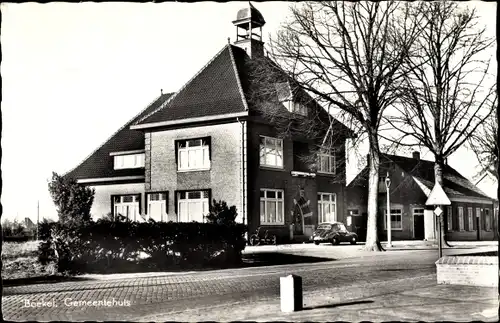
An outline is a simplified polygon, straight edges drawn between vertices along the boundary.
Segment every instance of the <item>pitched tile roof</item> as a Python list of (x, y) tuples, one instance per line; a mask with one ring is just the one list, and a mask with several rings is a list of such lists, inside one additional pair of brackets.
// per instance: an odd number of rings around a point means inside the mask
[(97, 149), (93, 152), (81, 163), (76, 167), (64, 175), (75, 179), (92, 178), (112, 177), (123, 176), (144, 175), (144, 169), (140, 168), (136, 169), (130, 169), (114, 170), (113, 160), (113, 156), (109, 156), (111, 152), (122, 151), (137, 150), (144, 149), (144, 132), (130, 129), (130, 125), (134, 123), (141, 118), (155, 110), (171, 97), (174, 93), (167, 93), (161, 95), (157, 98), (142, 111), (117, 131)]
[[(227, 44), (220, 52), (189, 81), (167, 102), (151, 113), (139, 119), (136, 123), (142, 125), (152, 123), (199, 117), (212, 116), (246, 111), (246, 107), (236, 65), (240, 65), (242, 60), (241, 52), (237, 51), (237, 47)], [(234, 57), (238, 55), (237, 59)]]
[[(447, 189), (452, 194), (476, 197), (489, 197), (467, 179), (449, 165), (444, 165), (443, 172), (443, 182), (445, 193)], [(384, 156), (394, 162), (406, 172), (424, 180), (433, 184), (435, 182), (434, 171), (435, 162), (431, 161), (394, 155), (386, 155)]]
[[(412, 177), (422, 190), (423, 191), (425, 195), (429, 196), (435, 183), (430, 181), (414, 176)], [(448, 196), (453, 195), (458, 196), (460, 195), (464, 196), (466, 195), (458, 191), (456, 191), (448, 187), (444, 187), (443, 189)]]
[[(381, 154), (381, 159), (380, 163), (383, 167), (384, 163), (393, 162), (401, 168), (406, 173), (412, 176), (413, 178), (426, 194), (427, 190), (430, 192), (435, 183), (434, 170), (434, 163), (433, 161), (386, 154)], [(449, 165), (445, 165), (443, 169), (443, 188), (445, 192), (451, 196), (463, 196), (485, 198), (492, 199), (474, 185), (467, 179)], [(348, 186), (350, 188), (361, 185), (366, 187), (368, 167), (365, 167)]]
[[(144, 175), (144, 169), (135, 169), (113, 170), (113, 157), (108, 154), (114, 151), (135, 150), (144, 149), (144, 135), (142, 131), (130, 129), (133, 125), (149, 127), (150, 124), (194, 118), (223, 115), (248, 111), (258, 111), (261, 107), (254, 106), (249, 102), (250, 92), (250, 85), (256, 83), (252, 81), (250, 58), (245, 50), (231, 44), (227, 44), (189, 81), (176, 93), (165, 94), (158, 98), (117, 132), (78, 166), (66, 174), (77, 179), (140, 175)], [(328, 113), (317, 104), (315, 105), (323, 119), (328, 120)], [(339, 126), (349, 133), (349, 129), (334, 119), (334, 126)], [(290, 113), (284, 107), (280, 105), (284, 113)]]
[[(247, 111), (260, 112), (264, 106), (253, 105), (250, 101), (251, 91), (265, 91), (252, 75), (253, 62), (244, 49), (233, 45), (227, 44), (189, 81), (168, 101), (163, 104), (149, 114), (138, 120), (135, 124), (143, 126), (156, 123), (191, 118), (220, 115)], [(353, 136), (352, 131), (334, 119), (333, 123), (337, 132), (341, 132)], [(328, 113), (317, 104), (315, 106), (321, 118), (330, 124)], [(289, 112), (284, 106), (278, 105), (279, 113), (288, 114)], [(308, 96), (308, 101), (314, 101)], [(269, 58), (263, 57), (271, 63)]]

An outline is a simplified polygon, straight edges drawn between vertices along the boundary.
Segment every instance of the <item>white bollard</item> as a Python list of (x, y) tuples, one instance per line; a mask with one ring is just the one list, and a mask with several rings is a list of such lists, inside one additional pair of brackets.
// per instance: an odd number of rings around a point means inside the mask
[(303, 303), (302, 288), (302, 278), (299, 276), (293, 275), (289, 275), (285, 277), (280, 277), (280, 288), (281, 310), (283, 312), (291, 312), (298, 311), (302, 310)]

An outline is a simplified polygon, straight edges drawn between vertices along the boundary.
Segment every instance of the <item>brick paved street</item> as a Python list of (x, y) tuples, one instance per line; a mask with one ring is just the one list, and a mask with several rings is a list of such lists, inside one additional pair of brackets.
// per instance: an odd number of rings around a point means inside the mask
[[(255, 308), (253, 304), (265, 304), (273, 306), (279, 293), (279, 277), (292, 273), (302, 276), (303, 280), (304, 297), (312, 293), (324, 293), (336, 299), (344, 299), (357, 298), (371, 293), (407, 291), (426, 284), (435, 284), (435, 266), (436, 254), (434, 250), (421, 250), (417, 251), (395, 251), (349, 259), (317, 263), (220, 270), (173, 275), (164, 275), (101, 280), (95, 280), (29, 285), (4, 288), (2, 308), (5, 320), (36, 320), (40, 321), (57, 320), (127, 320), (138, 321), (159, 320), (196, 321), (201, 319), (200, 315), (207, 315), (207, 319), (216, 320), (236, 320), (231, 315), (231, 308)], [(116, 304), (110, 307), (84, 306), (67, 306), (68, 300), (76, 301), (113, 300), (119, 301), (129, 301), (131, 306), (120, 306)], [(52, 301), (58, 307), (25, 307), (27, 301), (31, 302)], [(261, 313), (247, 313), (243, 311), (237, 319), (248, 319), (255, 318)], [(320, 247), (316, 249), (320, 253), (326, 251)], [(271, 313), (277, 314), (274, 308)]]

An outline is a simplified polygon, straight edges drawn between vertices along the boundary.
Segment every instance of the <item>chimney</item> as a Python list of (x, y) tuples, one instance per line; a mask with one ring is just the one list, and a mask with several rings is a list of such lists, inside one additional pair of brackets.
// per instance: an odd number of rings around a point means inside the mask
[(415, 151), (412, 153), (413, 159), (420, 160), (420, 152)]

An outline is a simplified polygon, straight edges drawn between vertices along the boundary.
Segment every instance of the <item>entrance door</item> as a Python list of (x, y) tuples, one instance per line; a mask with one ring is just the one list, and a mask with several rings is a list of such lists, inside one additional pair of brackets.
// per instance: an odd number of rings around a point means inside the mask
[(425, 237), (424, 216), (424, 209), (422, 208), (415, 208), (414, 210), (413, 208), (414, 229), (414, 238), (418, 240), (423, 240)]
[(294, 235), (301, 235), (304, 233), (303, 230), (303, 220), (304, 222), (303, 214), (302, 210), (298, 203), (296, 204), (295, 204), (293, 217), (294, 231)]
[(352, 231), (358, 235), (358, 241), (366, 241), (367, 223), (367, 213), (362, 213), (362, 215), (353, 215), (351, 219), (352, 222), (351, 227), (351, 231)]

